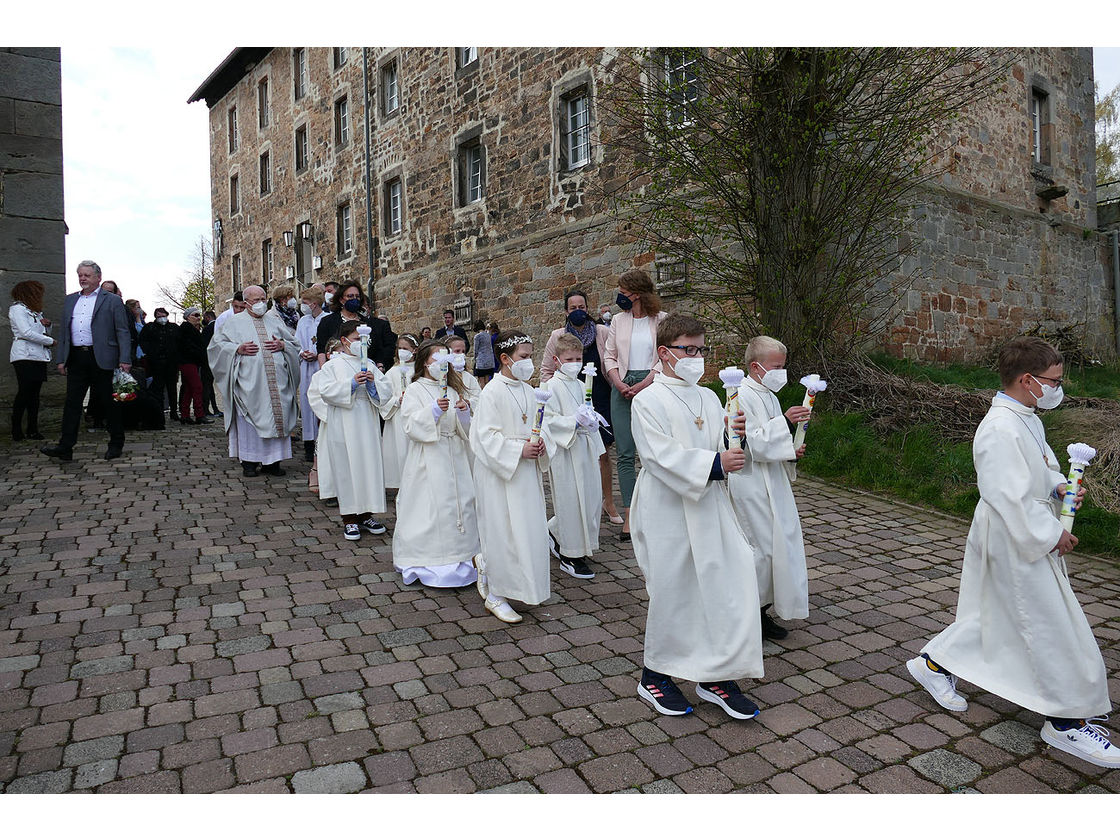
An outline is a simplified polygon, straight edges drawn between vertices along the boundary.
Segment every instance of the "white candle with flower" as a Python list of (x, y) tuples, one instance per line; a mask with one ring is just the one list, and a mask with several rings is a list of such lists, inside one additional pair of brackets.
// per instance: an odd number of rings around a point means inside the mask
[(583, 367), (582, 372), (584, 376), (584, 402), (586, 406), (592, 406), (592, 390), (594, 377), (598, 374), (594, 363), (589, 362)]
[(439, 365), (439, 374), (437, 378), (437, 383), (441, 390), (441, 398), (447, 399), (448, 383), (447, 385), (448, 366), (452, 359), (452, 354), (445, 351), (439, 351), (432, 355), (432, 360)]
[(1076, 499), (1086, 466), (1090, 463), (1097, 453), (1095, 449), (1083, 443), (1074, 443), (1067, 446), (1067, 452), (1070, 458), (1070, 470), (1068, 476), (1065, 494), (1060, 516), (1061, 524), (1066, 531), (1071, 531), (1076, 511)]
[[(803, 402), (803, 406), (812, 410), (817, 394), (826, 390), (828, 383), (816, 374), (810, 374), (800, 379), (800, 383), (807, 389)], [(810, 421), (808, 419), (798, 424), (794, 438), (794, 450), (800, 449), (805, 439), (806, 431)]]
[(540, 441), (540, 436), (545, 410), (545, 405), (552, 395), (550, 391), (536, 387), (534, 394), (537, 404), (537, 410), (531, 432), (530, 439), (530, 443), (534, 444)]
[(742, 450), (742, 442), (737, 434), (731, 430), (730, 421), (739, 414), (739, 390), (745, 375), (743, 370), (735, 366), (730, 366), (719, 371), (719, 377), (724, 386), (726, 393), (726, 422), (729, 445), (729, 449)]
[(372, 330), (370, 326), (362, 324), (357, 327), (357, 332), (360, 337), (359, 341), (361, 365), (361, 371), (366, 372), (368, 368), (368, 353), (370, 337)]

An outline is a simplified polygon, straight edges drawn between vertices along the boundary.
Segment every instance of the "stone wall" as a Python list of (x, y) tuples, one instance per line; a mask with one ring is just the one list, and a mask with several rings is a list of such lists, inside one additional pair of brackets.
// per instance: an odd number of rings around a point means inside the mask
[(16, 283), (35, 279), (46, 286), (45, 311), (60, 313), (65, 292), (65, 266), (61, 89), (61, 56), (58, 48), (0, 48), (0, 304), (0, 349), (4, 363), (0, 365), (0, 388), (6, 395), (15, 389), (14, 373), (7, 361), (12, 339), (7, 314), (11, 301), (10, 290)]

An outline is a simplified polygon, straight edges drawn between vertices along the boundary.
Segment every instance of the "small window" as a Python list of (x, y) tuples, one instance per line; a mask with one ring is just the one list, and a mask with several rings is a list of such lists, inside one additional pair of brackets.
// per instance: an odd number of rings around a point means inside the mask
[(239, 175), (233, 175), (230, 177), (229, 192), (230, 214), (235, 215), (240, 212), (240, 200)]
[(560, 134), (561, 170), (573, 170), (591, 163), (590, 122), (590, 99), (587, 88), (581, 88), (561, 97)]
[(306, 95), (308, 82), (307, 53), (306, 48), (297, 48), (293, 50), (293, 60), (294, 100), (298, 101)]
[(271, 180), (270, 153), (266, 151), (260, 156), (259, 169), (260, 191), (261, 195), (265, 195), (271, 192), (272, 187)]
[(237, 107), (234, 106), (229, 109), (227, 117), (228, 137), (228, 147), (230, 153), (236, 152), (239, 146), (239, 137)]
[(478, 137), (459, 145), (458, 162), (459, 186), (459, 203), (461, 207), (480, 201), (484, 194), (484, 150)]
[(301, 172), (307, 169), (309, 157), (308, 133), (307, 126), (303, 125), (296, 129), (295, 138), (295, 168), (297, 172)]
[(382, 67), (381, 72), (382, 106), (384, 116), (388, 116), (397, 112), (399, 108), (398, 66), (397, 61), (393, 60)]
[(348, 202), (337, 207), (336, 219), (337, 253), (340, 259), (351, 256), (353, 248), (351, 222), (351, 208)]
[(259, 128), (263, 129), (268, 127), (270, 122), (269, 107), (269, 82), (267, 76), (258, 83), (258, 100)]
[(349, 134), (348, 104), (345, 96), (335, 102), (335, 142), (337, 146), (344, 146), (348, 144)]
[(333, 47), (333, 61), (334, 69), (337, 70), (346, 64), (348, 59), (348, 48), (344, 47)]
[(697, 55), (695, 51), (685, 50), (667, 50), (662, 53), (663, 69), (664, 75), (663, 79), (667, 101), (667, 116), (670, 126), (684, 126), (690, 123), (690, 106), (699, 99), (699, 84), (696, 72)]
[(240, 253), (235, 253), (231, 259), (231, 266), (232, 288), (234, 292), (241, 291), (242, 287), (241, 260)]
[(266, 287), (273, 281), (273, 246), (271, 238), (262, 241), (262, 258), (261, 262), (262, 266), (262, 284)]
[(399, 234), (402, 228), (402, 185), (400, 177), (386, 182), (384, 189), (384, 228), (387, 236)]
[(478, 47), (460, 47), (456, 48), (457, 62), (459, 68), (467, 67), (478, 59)]
[(1045, 165), (1051, 165), (1052, 132), (1053, 128), (1049, 116), (1049, 98), (1046, 92), (1037, 88), (1032, 88), (1031, 95), (1031, 137), (1032, 159), (1034, 163)]

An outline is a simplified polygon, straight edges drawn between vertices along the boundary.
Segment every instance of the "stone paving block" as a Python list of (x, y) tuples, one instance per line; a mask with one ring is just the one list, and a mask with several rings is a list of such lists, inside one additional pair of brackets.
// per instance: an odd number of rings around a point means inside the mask
[(521, 781), (478, 792), (488, 794), (536, 794), (540, 792), (534, 785), (526, 781)]
[(240, 784), (288, 774), (311, 767), (311, 763), (306, 748), (301, 744), (290, 744), (237, 756), (234, 760), (236, 776)]
[(1027, 755), (1035, 753), (1044, 745), (1037, 729), (1025, 725), (1015, 721), (1005, 721), (988, 728), (980, 733), (980, 737), (1000, 748), (1019, 755)]
[(293, 775), (291, 782), (294, 793), (354, 793), (366, 787), (368, 783), (365, 773), (357, 762), (345, 762), (338, 764), (324, 766), (298, 772)]
[(910, 759), (907, 763), (924, 776), (934, 782), (950, 789), (962, 787), (970, 784), (981, 775), (983, 771), (980, 765), (956, 753), (943, 749), (937, 749)]
[(611, 792), (642, 785), (653, 781), (655, 777), (646, 765), (630, 752), (593, 759), (578, 766), (578, 771), (595, 793)]
[(116, 775), (118, 764), (117, 759), (106, 759), (81, 765), (76, 769), (73, 787), (77, 790), (96, 787), (112, 781)]
[(70, 790), (72, 785), (72, 770), (66, 769), (18, 778), (8, 783), (4, 790), (6, 794), (29, 793), (64, 793)]

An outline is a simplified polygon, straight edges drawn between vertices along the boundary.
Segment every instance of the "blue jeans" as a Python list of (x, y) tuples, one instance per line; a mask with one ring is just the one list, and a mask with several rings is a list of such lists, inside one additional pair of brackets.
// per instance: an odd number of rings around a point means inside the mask
[[(636, 479), (634, 440), (631, 431), (631, 400), (624, 398), (617, 389), (611, 388), (611, 423), (615, 438), (618, 479), (623, 508), (629, 509)], [(634, 385), (645, 379), (649, 374), (649, 370), (630, 370), (623, 379), (625, 385)]]

